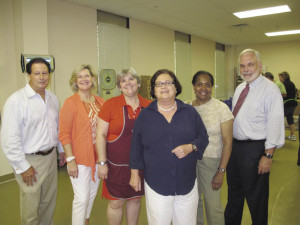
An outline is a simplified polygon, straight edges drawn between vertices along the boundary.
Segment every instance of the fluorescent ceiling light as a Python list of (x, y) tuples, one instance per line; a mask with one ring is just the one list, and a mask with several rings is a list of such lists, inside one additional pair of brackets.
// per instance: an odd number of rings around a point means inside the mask
[(274, 14), (282, 13), (286, 12), (290, 12), (291, 11), (288, 5), (283, 5), (281, 6), (271, 7), (259, 9), (252, 10), (240, 12), (234, 13), (233, 14), (239, 18), (246, 18), (260, 16)]
[(300, 30), (288, 30), (290, 31), (285, 31), (275, 32), (265, 33), (265, 35), (270, 36), (274, 36), (287, 35), (296, 34), (300, 34)]

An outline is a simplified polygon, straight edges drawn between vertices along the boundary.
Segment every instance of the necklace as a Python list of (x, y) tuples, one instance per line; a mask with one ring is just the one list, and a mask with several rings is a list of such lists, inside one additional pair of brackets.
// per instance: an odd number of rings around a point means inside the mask
[(168, 112), (174, 109), (177, 103), (176, 100), (174, 104), (172, 107), (171, 107), (167, 109), (162, 108), (158, 103), (157, 101), (157, 107), (158, 105), (159, 109), (165, 112)]
[(87, 98), (84, 96), (82, 96), (80, 95), (81, 100), (86, 103), (94, 103), (94, 98), (95, 97), (91, 96), (88, 98)]

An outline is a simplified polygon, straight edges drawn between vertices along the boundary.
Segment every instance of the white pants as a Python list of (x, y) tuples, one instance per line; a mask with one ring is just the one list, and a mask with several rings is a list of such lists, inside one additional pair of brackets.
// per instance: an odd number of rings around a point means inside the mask
[(147, 213), (148, 225), (170, 225), (172, 221), (172, 225), (196, 225), (196, 221), (198, 200), (198, 196), (197, 179), (194, 186), (191, 192), (185, 195), (165, 196), (161, 195), (157, 193), (148, 186), (145, 181), (145, 193)]
[(100, 180), (97, 175), (98, 166), (96, 166), (96, 170), (94, 176), (96, 183), (92, 179), (92, 172), (91, 168), (83, 165), (78, 165), (78, 178), (70, 177), (71, 182), (73, 187), (74, 195), (72, 210), (72, 225), (85, 225), (85, 219), (89, 218), (91, 213), (94, 200), (96, 196), (99, 185)]

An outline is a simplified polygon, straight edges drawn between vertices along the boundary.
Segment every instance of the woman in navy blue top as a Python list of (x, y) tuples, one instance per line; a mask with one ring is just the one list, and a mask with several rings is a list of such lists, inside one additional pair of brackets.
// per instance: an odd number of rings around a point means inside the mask
[(133, 136), (131, 146), (130, 158), (131, 176), (130, 185), (137, 191), (141, 189), (141, 181), (137, 171), (144, 169), (145, 181), (145, 190), (148, 224), (163, 225), (170, 224), (172, 220), (173, 225), (192, 225), (196, 224), (196, 219), (198, 199), (198, 194), (196, 180), (196, 165), (197, 159), (201, 159), (204, 151), (208, 143), (208, 137), (205, 126), (196, 110), (190, 105), (185, 104), (181, 101), (175, 98), (180, 94), (182, 89), (178, 80), (173, 72), (165, 69), (156, 72), (151, 79), (151, 88), (150, 93), (152, 97), (156, 99), (146, 108), (142, 110), (134, 125)]

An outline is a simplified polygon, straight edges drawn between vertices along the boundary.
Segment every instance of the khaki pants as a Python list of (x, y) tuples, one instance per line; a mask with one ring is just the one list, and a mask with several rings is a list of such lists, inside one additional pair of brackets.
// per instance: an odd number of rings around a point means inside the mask
[(207, 224), (210, 225), (225, 225), (224, 216), (224, 211), (223, 207), (221, 203), (221, 189), (214, 191), (212, 188), (212, 182), (213, 178), (217, 171), (220, 162), (220, 158), (215, 158), (203, 157), (202, 160), (197, 160), (197, 175), (199, 195), (199, 199), (197, 215), (197, 225), (204, 225), (204, 217), (203, 198), (204, 199), (206, 216)]
[(52, 219), (55, 207), (56, 202), (57, 186), (57, 154), (54, 148), (53, 152), (46, 156), (34, 155), (26, 155), (27, 161), (31, 164), (38, 174), (36, 174), (37, 182), (34, 182), (34, 186), (27, 186), (27, 184), (23, 182), (21, 174), (15, 174), (16, 180), (18, 182), (20, 189), (20, 197), (21, 223), (23, 225), (52, 225), (53, 223)]

